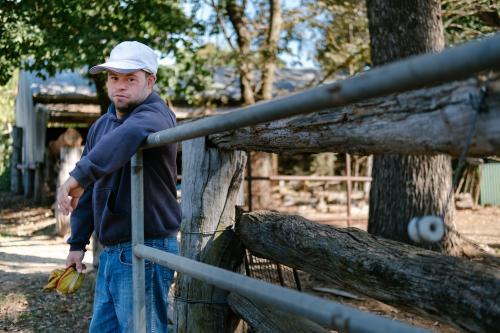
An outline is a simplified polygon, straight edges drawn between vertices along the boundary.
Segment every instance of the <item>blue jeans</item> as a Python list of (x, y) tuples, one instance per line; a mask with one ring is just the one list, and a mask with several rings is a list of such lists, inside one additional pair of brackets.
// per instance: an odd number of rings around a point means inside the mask
[[(93, 310), (93, 314), (89, 331), (93, 333), (118, 332), (133, 332), (133, 326), (132, 312), (133, 304), (132, 275), (132, 251), (130, 242), (105, 247), (101, 252), (96, 282)], [(167, 324), (168, 294), (174, 271), (146, 260), (145, 265), (145, 276), (146, 326), (147, 332), (167, 332)], [(146, 239), (144, 244), (171, 253), (178, 254), (178, 246), (176, 237), (172, 236), (164, 239)]]

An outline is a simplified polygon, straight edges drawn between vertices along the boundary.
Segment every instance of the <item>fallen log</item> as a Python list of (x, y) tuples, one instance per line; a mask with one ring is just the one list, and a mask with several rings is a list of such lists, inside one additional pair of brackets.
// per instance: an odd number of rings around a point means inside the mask
[(360, 293), (397, 307), (433, 317), (463, 330), (477, 332), (497, 332), (500, 325), (500, 272), (498, 268), (460, 258), (448, 256), (402, 243), (377, 237), (355, 228), (338, 228), (314, 223), (299, 216), (285, 215), (276, 212), (260, 211), (245, 214), (236, 225), (236, 232), (246, 247), (254, 254), (309, 273), (335, 283), (342, 288)]
[[(476, 112), (481, 111), (478, 117), (475, 133), (469, 151), (470, 156), (500, 155), (500, 78), (486, 84), (477, 79), (470, 79), (465, 81), (454, 82), (439, 86), (369, 100), (344, 107), (329, 109), (307, 115), (290, 118), (259, 125), (211, 135), (210, 140), (221, 149), (240, 149), (292, 154), (297, 153), (310, 153), (331, 151), (367, 154), (388, 153), (415, 154), (432, 154), (443, 153), (455, 156), (459, 155), (466, 139), (467, 131)], [(482, 93), (486, 85), (488, 93)]]
[(230, 293), (227, 299), (231, 309), (249, 325), (252, 333), (286, 333), (290, 332), (299, 333), (326, 333), (330, 332), (317, 324), (304, 318), (278, 311), (269, 306), (253, 302), (253, 301), (238, 294)]

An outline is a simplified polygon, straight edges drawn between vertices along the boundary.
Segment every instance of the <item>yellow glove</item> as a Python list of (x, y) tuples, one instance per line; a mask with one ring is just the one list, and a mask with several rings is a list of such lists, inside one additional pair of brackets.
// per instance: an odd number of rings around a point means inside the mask
[(48, 282), (43, 288), (44, 291), (50, 291), (56, 289), (59, 293), (66, 294), (72, 293), (76, 291), (80, 286), (84, 278), (84, 273), (78, 273), (74, 267), (71, 266), (65, 269), (57, 269), (51, 272), (49, 277)]

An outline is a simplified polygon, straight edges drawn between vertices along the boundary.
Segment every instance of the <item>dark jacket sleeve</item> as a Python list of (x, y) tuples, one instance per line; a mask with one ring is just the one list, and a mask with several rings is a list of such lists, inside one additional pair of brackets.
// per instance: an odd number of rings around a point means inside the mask
[(94, 224), (92, 202), (93, 185), (89, 185), (85, 190), (82, 196), (81, 196), (75, 209), (71, 214), (70, 222), (71, 226), (71, 236), (67, 241), (70, 245), (70, 251), (85, 250), (86, 245), (88, 244), (92, 233), (94, 229)]
[[(93, 184), (90, 184), (85, 190), (78, 202), (77, 206), (71, 214), (70, 220), (71, 230), (71, 236), (67, 241), (70, 245), (70, 251), (85, 250), (86, 245), (89, 243), (90, 237), (94, 229), (94, 225), (92, 201)], [(83, 159), (88, 153), (90, 144), (87, 140), (82, 156)]]
[(161, 129), (157, 119), (158, 115), (155, 111), (150, 109), (150, 107), (139, 107), (125, 120), (123, 124), (106, 134), (93, 146), (91, 151), (77, 163), (76, 168), (69, 173), (85, 188), (100, 178), (124, 166), (143, 143), (149, 134), (153, 133)]

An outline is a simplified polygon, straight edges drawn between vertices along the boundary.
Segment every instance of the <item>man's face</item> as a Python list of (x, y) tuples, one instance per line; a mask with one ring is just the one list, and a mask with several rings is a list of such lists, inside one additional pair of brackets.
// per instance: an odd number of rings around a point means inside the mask
[(155, 82), (155, 78), (154, 75), (150, 75), (141, 70), (140, 70), (126, 74), (122, 74), (114, 72), (108, 72), (107, 83), (108, 93), (109, 97), (114, 104), (117, 110), (124, 112), (130, 111), (134, 107), (144, 101), (151, 92)]

